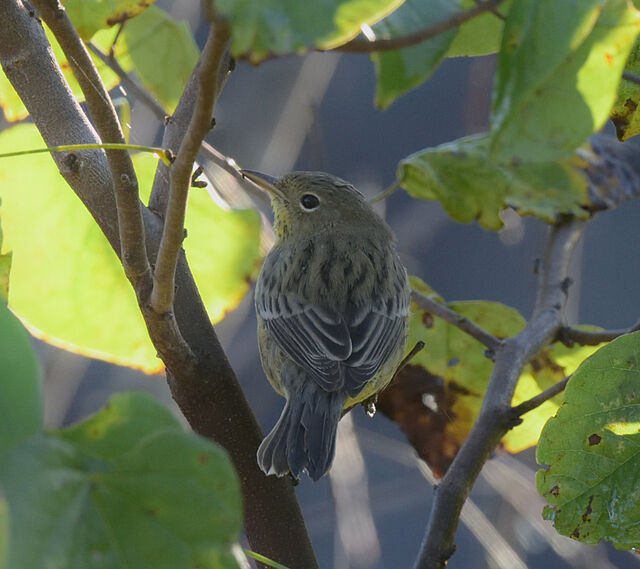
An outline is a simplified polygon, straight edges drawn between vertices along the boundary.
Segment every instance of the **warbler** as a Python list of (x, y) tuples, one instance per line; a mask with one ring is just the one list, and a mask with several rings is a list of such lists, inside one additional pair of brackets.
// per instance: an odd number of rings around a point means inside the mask
[(260, 468), (267, 474), (300, 476), (305, 470), (313, 480), (319, 480), (330, 467), (334, 457), (337, 426), (344, 409), (366, 400), (385, 387), (393, 376), (404, 354), (407, 341), (410, 292), (406, 271), (398, 256), (392, 231), (354, 186), (330, 174), (318, 172), (292, 172), (278, 179), (258, 172), (243, 170), (243, 175), (270, 194), (277, 242), (265, 259), (257, 281), (255, 292), (260, 358), (268, 379), (276, 391), (286, 398), (286, 404), (276, 425), (259, 446), (257, 457)]

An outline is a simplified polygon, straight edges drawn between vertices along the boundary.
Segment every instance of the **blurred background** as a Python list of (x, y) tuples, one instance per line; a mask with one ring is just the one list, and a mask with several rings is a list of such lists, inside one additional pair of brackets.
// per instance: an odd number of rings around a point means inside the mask
[[(312, 53), (306, 56), (275, 59), (256, 67), (239, 61), (215, 108), (216, 126), (207, 141), (241, 166), (278, 175), (290, 170), (325, 170), (352, 182), (369, 197), (393, 183), (398, 161), (420, 149), (486, 130), (495, 57), (446, 60), (427, 83), (398, 100), (386, 112), (374, 109), (375, 73), (367, 55)], [(340, 423), (338, 454), (330, 476), (315, 483), (303, 478), (297, 490), (321, 568), (410, 568), (417, 553), (429, 513), (434, 484), (427, 467), (418, 460), (397, 426), (379, 414), (371, 420), (357, 408)], [(410, 273), (419, 276), (449, 301), (479, 299), (498, 301), (514, 307), (528, 318), (534, 301), (534, 259), (540, 254), (547, 228), (538, 220), (504, 214), (505, 229), (497, 233), (450, 221), (437, 203), (414, 200), (400, 190), (377, 206), (397, 234), (401, 256)], [(640, 566), (640, 557), (605, 545), (590, 547), (559, 536), (541, 516), (543, 502), (534, 489), (535, 458), (533, 449), (516, 456), (498, 456), (487, 465), (466, 506), (456, 541), (459, 549), (449, 564), (451, 568), (547, 569), (623, 569)], [(640, 202), (628, 201), (614, 211), (600, 214), (589, 224), (576, 255), (569, 305), (569, 321), (622, 328), (633, 323), (639, 314)], [(150, 392), (174, 408), (163, 376), (152, 376), (72, 354), (36, 341), (45, 381), (47, 427), (56, 427), (75, 422), (101, 407), (113, 392), (132, 389)], [(216, 329), (260, 423), (268, 431), (278, 417), (284, 402), (266, 382), (259, 361), (251, 293)], [(144, 104), (131, 98), (131, 142), (139, 144), (160, 144), (162, 125)], [(197, 0), (157, 3), (178, 18), (188, 20), (201, 46), (206, 34)]]

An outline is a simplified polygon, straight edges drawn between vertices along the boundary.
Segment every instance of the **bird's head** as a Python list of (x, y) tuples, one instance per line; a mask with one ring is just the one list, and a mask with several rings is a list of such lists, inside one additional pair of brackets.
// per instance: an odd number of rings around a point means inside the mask
[(364, 197), (354, 186), (339, 178), (325, 172), (292, 172), (277, 178), (262, 173), (243, 169), (242, 174), (270, 195), (274, 214), (275, 231), (279, 239), (284, 240), (291, 236), (300, 237), (312, 236), (325, 231), (333, 231), (337, 233), (352, 233), (377, 231), (389, 234), (391, 240), (392, 235), (385, 223), (373, 210)]

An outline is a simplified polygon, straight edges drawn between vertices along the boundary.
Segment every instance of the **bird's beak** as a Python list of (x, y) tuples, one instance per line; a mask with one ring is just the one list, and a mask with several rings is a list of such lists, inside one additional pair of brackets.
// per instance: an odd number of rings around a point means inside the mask
[(251, 170), (241, 169), (240, 171), (243, 177), (249, 180), (272, 196), (279, 198), (282, 200), (286, 201), (286, 198), (282, 191), (277, 186), (277, 180), (275, 177), (259, 172)]

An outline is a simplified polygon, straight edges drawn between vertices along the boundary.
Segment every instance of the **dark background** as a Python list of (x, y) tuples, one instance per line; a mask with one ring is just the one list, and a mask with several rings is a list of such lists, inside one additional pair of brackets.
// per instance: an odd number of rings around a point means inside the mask
[[(325, 169), (356, 184), (367, 196), (377, 193), (393, 182), (398, 161), (415, 151), (487, 129), (494, 57), (447, 60), (427, 83), (395, 102), (386, 112), (374, 109), (375, 75), (367, 55), (313, 54), (306, 57), (286, 57), (254, 67), (240, 61), (228, 82), (215, 110), (217, 125), (207, 140), (245, 168), (259, 169), (277, 175), (292, 169)], [(352, 567), (405, 569), (412, 565), (425, 529), (433, 488), (398, 427), (379, 414), (372, 421), (357, 409), (341, 426), (340, 451), (331, 475), (314, 484), (305, 478), (297, 489), (321, 567), (339, 569)], [(398, 236), (400, 253), (410, 273), (422, 278), (448, 300), (489, 299), (515, 307), (527, 318), (532, 308), (534, 292), (533, 260), (539, 255), (547, 229), (540, 221), (509, 216), (506, 229), (497, 233), (450, 221), (437, 203), (414, 200), (400, 190), (379, 207)], [(605, 569), (639, 567), (638, 556), (603, 545), (592, 548), (559, 536), (541, 517), (543, 501), (534, 491), (535, 453), (531, 450), (514, 457), (500, 457), (490, 462), (476, 485), (457, 536), (458, 551), (450, 563), (451, 568)], [(640, 315), (638, 276), (640, 203), (636, 200), (597, 216), (589, 225), (576, 254), (569, 308), (570, 322), (590, 323), (606, 327), (627, 327)], [(163, 377), (143, 374), (72, 354), (38, 342), (46, 385), (46, 423), (52, 427), (76, 421), (102, 406), (113, 391), (133, 389), (149, 391), (173, 405)], [(252, 301), (250, 294), (238, 309), (216, 328), (264, 430), (271, 429), (284, 403), (266, 383), (258, 358)], [(160, 126), (143, 106), (132, 102), (132, 143), (159, 143)], [(190, 20), (199, 41), (204, 38), (197, 2), (165, 3), (175, 13)]]

